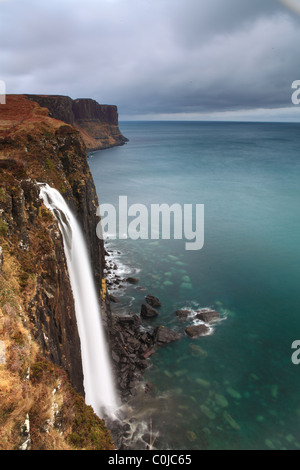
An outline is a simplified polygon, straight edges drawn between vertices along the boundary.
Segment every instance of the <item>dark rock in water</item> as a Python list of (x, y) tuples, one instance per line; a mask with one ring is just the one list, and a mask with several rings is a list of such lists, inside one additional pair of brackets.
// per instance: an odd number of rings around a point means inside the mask
[(142, 304), (141, 309), (141, 316), (145, 318), (153, 318), (157, 316), (159, 314), (157, 310), (152, 307), (148, 304)]
[(136, 284), (140, 281), (139, 280), (138, 278), (128, 277), (126, 280), (127, 282), (132, 284)]
[(146, 296), (145, 299), (148, 304), (155, 308), (160, 307), (162, 305), (159, 299), (153, 295), (151, 294), (150, 294)]
[(187, 317), (190, 313), (190, 311), (185, 309), (180, 309), (175, 312), (179, 319), (183, 319), (187, 318)]
[(163, 326), (160, 326), (155, 329), (154, 334), (154, 341), (159, 345), (167, 344), (180, 339), (181, 338), (181, 334), (177, 333), (174, 331), (168, 328)]
[(209, 332), (209, 328), (205, 325), (201, 324), (202, 325), (196, 325), (190, 326), (185, 329), (186, 334), (192, 338), (205, 335)]
[(196, 317), (206, 323), (211, 323), (220, 319), (220, 314), (216, 311), (208, 309), (202, 309), (198, 311)]
[(114, 303), (120, 303), (120, 300), (114, 296), (110, 294), (109, 296), (109, 300)]

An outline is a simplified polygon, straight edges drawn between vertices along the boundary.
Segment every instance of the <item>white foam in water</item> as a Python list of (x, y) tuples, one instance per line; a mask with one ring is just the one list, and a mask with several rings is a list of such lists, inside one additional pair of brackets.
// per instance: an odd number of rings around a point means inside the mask
[(46, 184), (40, 184), (40, 195), (46, 206), (55, 216), (58, 221), (63, 238), (69, 274), (74, 297), (77, 323), (81, 346), (82, 363), (84, 379), (85, 399), (86, 403), (92, 406), (96, 414), (102, 417), (103, 413), (113, 416), (118, 406), (118, 401), (114, 385), (101, 318), (101, 313), (85, 241), (78, 223), (60, 193)]
[[(115, 249), (112, 243), (105, 243), (105, 249), (109, 255), (106, 261), (106, 267), (104, 271), (106, 277), (109, 290), (119, 297), (122, 297), (122, 304), (119, 306), (114, 304), (114, 311), (118, 311), (119, 309), (124, 310), (124, 306), (126, 305), (126, 308), (130, 308), (133, 304), (135, 300), (135, 296), (128, 295), (126, 288), (126, 278), (128, 277), (135, 276), (142, 270), (138, 268), (133, 268), (122, 262), (121, 259), (124, 258), (124, 253), (120, 252), (121, 251)], [(117, 284), (114, 282), (118, 280), (120, 282)]]
[[(214, 308), (208, 307), (200, 307), (198, 303), (194, 301), (189, 302), (192, 306), (192, 307), (188, 305), (181, 307), (182, 310), (187, 310), (190, 312), (187, 318), (191, 320), (192, 320), (193, 325), (201, 325), (201, 324), (205, 325), (208, 329), (207, 334), (206, 332), (203, 336), (213, 335), (212, 334), (214, 333), (216, 324), (217, 324), (227, 319), (227, 316), (222, 315), (219, 319), (214, 321), (214, 325), (209, 324), (198, 318), (197, 319), (197, 315), (201, 309), (202, 312), (208, 312), (212, 310), (214, 310)], [(220, 314), (220, 310), (219, 308), (219, 312)]]

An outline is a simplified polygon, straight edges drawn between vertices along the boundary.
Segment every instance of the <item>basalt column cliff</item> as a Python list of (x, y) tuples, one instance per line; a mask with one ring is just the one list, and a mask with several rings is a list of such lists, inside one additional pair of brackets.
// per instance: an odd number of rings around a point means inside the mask
[(46, 183), (61, 194), (81, 226), (87, 245), (98, 297), (118, 393), (123, 401), (135, 394), (136, 386), (148, 364), (148, 358), (153, 347), (153, 335), (141, 329), (141, 320), (138, 315), (112, 315), (105, 277), (106, 255), (103, 241), (98, 239), (96, 229), (100, 219), (97, 215), (98, 200), (87, 157), (87, 150), (123, 144), (126, 140), (119, 131), (116, 106), (100, 106), (92, 100), (75, 100), (62, 96), (46, 96), (8, 95), (6, 104), (0, 106), (0, 449), (112, 449), (115, 445), (101, 420), (84, 402), (84, 395), (81, 347), (78, 331), (74, 299), (62, 237), (57, 220), (40, 198), (40, 183)]
[[(98, 199), (87, 161), (86, 146), (80, 132), (70, 125), (50, 116), (51, 111), (24, 95), (9, 95), (5, 105), (0, 105), (0, 375), (0, 448), (8, 449), (88, 448), (106, 449), (113, 448), (113, 444), (103, 424), (80, 399), (84, 394), (80, 342), (77, 328), (73, 295), (60, 231), (56, 219), (44, 205), (39, 195), (39, 183), (47, 183), (61, 193), (81, 225), (90, 253), (90, 258), (99, 297), (103, 303), (102, 313), (104, 320), (109, 321), (105, 293), (101, 296), (105, 260), (103, 244), (96, 235)], [(66, 98), (56, 97), (55, 103), (73, 102)], [(78, 395), (68, 385), (69, 381)], [(85, 424), (90, 431), (84, 430)]]

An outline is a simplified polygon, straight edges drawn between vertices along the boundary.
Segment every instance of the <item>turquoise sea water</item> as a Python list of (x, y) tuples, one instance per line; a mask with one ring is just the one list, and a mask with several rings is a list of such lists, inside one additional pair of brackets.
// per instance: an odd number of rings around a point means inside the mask
[[(139, 313), (145, 294), (152, 293), (162, 300), (159, 316), (154, 320), (143, 321), (143, 326), (165, 325), (183, 334), (181, 340), (158, 349), (152, 357), (145, 378), (154, 385), (153, 396), (144, 397), (141, 403), (143, 419), (152, 423), (154, 436), (158, 433), (154, 446), (159, 449), (300, 449), (300, 366), (292, 363), (292, 342), (300, 338), (300, 209), (300, 124), (164, 122), (128, 122), (120, 124), (121, 131), (130, 141), (124, 146), (94, 153), (89, 160), (100, 203), (118, 204), (119, 195), (127, 195), (129, 205), (137, 203), (149, 206), (155, 203), (204, 204), (204, 247), (198, 251), (186, 251), (185, 240), (110, 240), (108, 247), (119, 251), (116, 261), (129, 273), (138, 277), (141, 290), (135, 285), (118, 294), (128, 311)], [(217, 309), (223, 319), (215, 325), (211, 335), (191, 340), (184, 332), (185, 327), (193, 323), (193, 318), (180, 322), (174, 311), (188, 306), (192, 311), (206, 307)]]

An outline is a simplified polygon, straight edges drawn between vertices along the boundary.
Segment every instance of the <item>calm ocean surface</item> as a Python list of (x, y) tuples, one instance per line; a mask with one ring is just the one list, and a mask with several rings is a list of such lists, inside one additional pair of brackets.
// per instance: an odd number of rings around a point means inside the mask
[[(183, 334), (180, 340), (157, 350), (150, 360), (151, 364), (144, 378), (155, 386), (152, 395), (136, 398), (137, 418), (152, 423), (154, 436), (158, 433), (154, 446), (159, 449), (300, 449), (300, 366), (292, 363), (292, 343), (300, 338), (300, 124), (173, 122), (127, 122), (120, 124), (121, 132), (130, 140), (126, 145), (94, 153), (89, 160), (100, 203), (110, 203), (118, 206), (119, 196), (128, 196), (128, 205), (137, 203), (149, 206), (155, 203), (204, 204), (204, 247), (197, 251), (186, 251), (185, 240), (110, 240), (107, 247), (119, 251), (115, 259), (126, 275), (137, 275), (142, 291), (131, 285), (125, 292), (113, 292), (130, 312), (139, 313), (145, 294), (155, 294), (162, 302), (159, 316), (153, 320), (143, 321), (144, 326), (164, 325)], [(193, 318), (183, 321), (178, 320), (175, 310), (187, 307), (194, 310), (210, 306), (220, 312), (222, 320), (215, 324), (211, 335), (191, 340), (184, 332), (186, 326), (193, 324)]]

